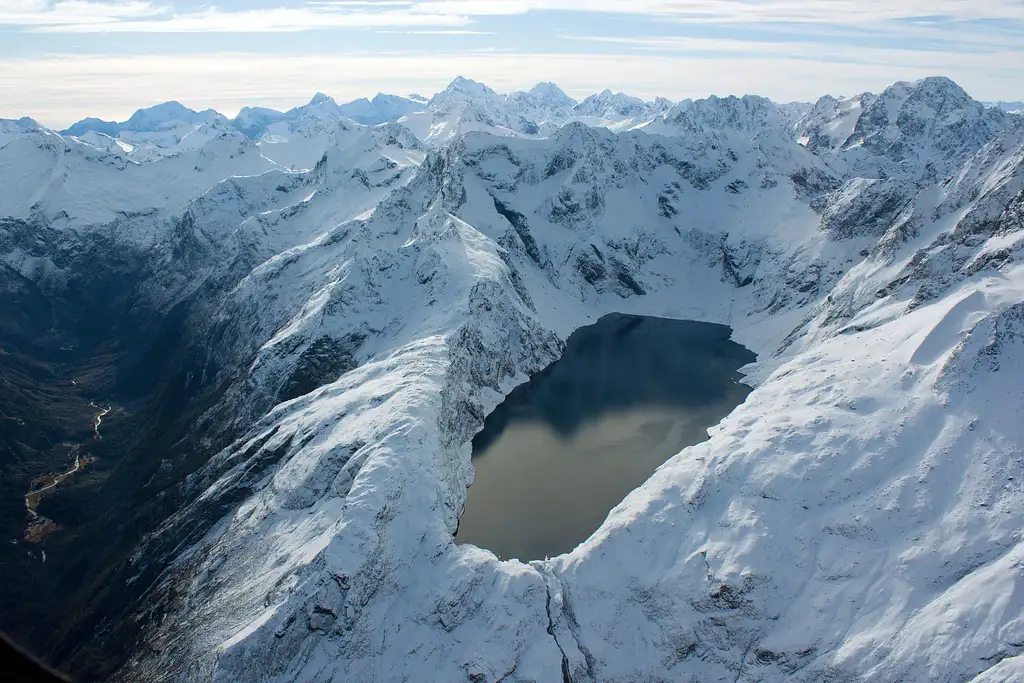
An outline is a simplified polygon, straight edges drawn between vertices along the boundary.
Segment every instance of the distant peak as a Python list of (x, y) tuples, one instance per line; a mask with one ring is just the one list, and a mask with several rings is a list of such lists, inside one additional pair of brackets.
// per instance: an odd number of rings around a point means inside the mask
[(308, 105), (313, 106), (319, 105), (325, 103), (336, 104), (335, 100), (331, 97), (321, 92), (317, 92), (310, 101)]
[(954, 96), (959, 99), (964, 100), (971, 100), (969, 94), (958, 84), (954, 81), (946, 77), (940, 76), (935, 76), (922, 79), (914, 83), (914, 85), (918, 91), (943, 93)]
[(164, 116), (190, 113), (193, 114), (197, 113), (179, 102), (173, 100), (137, 110), (133, 116), (140, 115), (162, 115)]
[(138, 131), (159, 129), (166, 125), (176, 122), (185, 122), (191, 124), (211, 123), (224, 118), (213, 110), (198, 112), (176, 101), (169, 101), (149, 107), (137, 110), (123, 125), (132, 130)]
[(429, 106), (448, 106), (458, 102), (475, 102), (479, 103), (488, 101), (496, 97), (496, 93), (487, 86), (471, 79), (460, 77), (454, 79), (446, 88), (431, 99)]
[(949, 78), (944, 76), (931, 76), (918, 80), (913, 84), (919, 87), (923, 86), (935, 88), (950, 88), (961, 89), (959, 85), (956, 82)]
[(479, 93), (492, 93), (491, 89), (484, 84), (474, 80), (459, 76), (452, 81), (446, 89), (446, 91), (456, 91), (470, 94)]
[(372, 100), (372, 104), (379, 106), (396, 103), (405, 103), (411, 101), (413, 99), (391, 94), (383, 93), (377, 93)]
[(562, 89), (553, 82), (539, 82), (529, 91), (533, 94), (539, 96), (546, 97), (553, 96), (566, 97), (566, 95)]

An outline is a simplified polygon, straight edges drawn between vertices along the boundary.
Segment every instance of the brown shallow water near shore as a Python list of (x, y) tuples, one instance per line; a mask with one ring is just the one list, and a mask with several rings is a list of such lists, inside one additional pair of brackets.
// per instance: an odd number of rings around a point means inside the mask
[(609, 511), (667, 460), (686, 447), (708, 439), (707, 428), (717, 423), (746, 398), (751, 388), (742, 384), (739, 368), (755, 359), (753, 353), (729, 339), (730, 329), (721, 325), (614, 314), (578, 331), (569, 339), (564, 357), (517, 389), (489, 416), (474, 443), (475, 478), (455, 540), (487, 548), (503, 558), (540, 559), (570, 551), (598, 528)]

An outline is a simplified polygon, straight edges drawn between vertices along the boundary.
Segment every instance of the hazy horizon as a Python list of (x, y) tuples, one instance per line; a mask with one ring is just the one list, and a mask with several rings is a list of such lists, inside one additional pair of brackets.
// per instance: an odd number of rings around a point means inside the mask
[(195, 109), (213, 108), (230, 116), (246, 105), (285, 109), (305, 102), (319, 90), (341, 102), (380, 93), (431, 95), (460, 74), (503, 92), (526, 89), (541, 81), (553, 81), (577, 99), (607, 88), (649, 99), (759, 94), (777, 101), (812, 101), (823, 94), (844, 95), (881, 90), (892, 82), (942, 74), (956, 81), (979, 101), (1024, 100), (1024, 4), (1010, 0), (982, 0), (968, 4), (954, 0), (909, 0), (896, 7), (881, 0), (766, 0), (755, 3), (725, 0), (229, 0), (211, 6), (195, 0), (0, 0), (0, 117), (30, 116), (47, 125), (63, 126), (87, 116), (123, 121), (137, 109), (173, 99)]

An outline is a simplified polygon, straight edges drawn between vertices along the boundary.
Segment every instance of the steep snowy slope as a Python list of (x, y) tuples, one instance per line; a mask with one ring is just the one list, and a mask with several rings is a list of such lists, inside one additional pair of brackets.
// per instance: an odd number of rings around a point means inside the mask
[[(0, 196), (0, 216), (41, 221), (52, 227), (86, 228), (125, 224), (125, 230), (137, 230), (142, 222), (155, 225), (175, 211), (179, 211), (192, 199), (226, 177), (261, 173), (274, 167), (247, 138), (229, 132), (215, 137), (198, 148), (180, 152), (156, 163), (137, 163), (120, 154), (103, 150), (39, 127), (9, 139), (0, 150), (0, 174), (6, 180), (5, 190)], [(127, 241), (147, 241), (153, 234), (132, 234), (118, 231), (118, 237)], [(145, 221), (130, 220), (144, 217)]]
[[(326, 237), (336, 225), (370, 214), (385, 195), (406, 183), (427, 154), (419, 142), (407, 130), (393, 123), (366, 130), (349, 146), (330, 148), (309, 172), (273, 171), (258, 175), (233, 177), (218, 184), (192, 202), (180, 216), (161, 248), (172, 252), (169, 258), (158, 266), (145, 297), (165, 308), (205, 284), (208, 279), (230, 278), (213, 289), (220, 297), (237, 295), (235, 279), (286, 257), (289, 252)], [(242, 356), (254, 353), (267, 338), (242, 336), (242, 342), (250, 347)], [(230, 356), (232, 349), (212, 349), (215, 355)], [(268, 306), (269, 301), (253, 305)]]
[(293, 170), (310, 170), (322, 156), (327, 149), (334, 147), (344, 147), (360, 137), (365, 132), (366, 127), (340, 116), (331, 117), (308, 116), (294, 120), (277, 122), (269, 125), (257, 144), (263, 155), (277, 164)]
[(199, 112), (190, 109), (177, 102), (172, 101), (136, 111), (126, 122), (115, 123), (93, 118), (87, 118), (62, 131), (62, 135), (75, 138), (109, 152), (125, 154), (131, 160), (144, 163), (183, 152), (198, 149), (212, 139), (234, 133), (225, 117), (211, 109)]
[[(984, 109), (944, 78), (896, 84), (880, 96), (821, 100), (807, 112), (753, 96), (701, 100), (639, 113), (645, 123), (617, 133), (572, 120), (539, 136), (506, 117), (512, 102), (523, 119), (564, 115), (570, 103), (550, 86), (508, 98), (462, 78), (429, 102), (429, 115), (379, 127), (329, 128), (305, 149), (309, 171), (251, 173), (196, 190), (187, 204), (141, 195), (165, 216), (133, 300), (163, 311), (186, 307), (188, 335), (206, 356), (187, 367), (206, 392), (187, 471), (170, 459), (141, 463), (133, 494), (156, 505), (144, 538), (103, 574), (103, 588), (122, 601), (77, 636), (73, 647), (129, 658), (115, 680), (247, 681), (424, 680), (519, 681), (1001, 681), (1023, 672), (1024, 434), (1018, 420), (1024, 397), (1015, 378), (1024, 367), (1024, 126), (1015, 117)], [(469, 441), (504, 393), (556, 358), (572, 330), (614, 310), (725, 323), (760, 357), (748, 371), (756, 391), (701, 444), (679, 453), (617, 507), (592, 537), (566, 556), (524, 563), (451, 542), (473, 477)], [(60, 207), (81, 202), (76, 176), (120, 159), (45, 133), (22, 134), (0, 149), (0, 163), (30, 158), (40, 168), (0, 211), (61, 224)], [(79, 227), (120, 229), (115, 205)], [(172, 168), (181, 155), (125, 170)], [(610, 108), (592, 99), (588, 116), (605, 117)]]

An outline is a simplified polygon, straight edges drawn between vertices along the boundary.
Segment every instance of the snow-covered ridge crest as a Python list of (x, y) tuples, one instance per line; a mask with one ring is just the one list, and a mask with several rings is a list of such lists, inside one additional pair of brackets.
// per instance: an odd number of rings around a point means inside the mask
[[(163, 566), (140, 604), (160, 615), (143, 634), (120, 680), (418, 680), (427, 669), (439, 680), (869, 680), (873, 681), (1012, 680), (1022, 672), (1023, 433), (1017, 415), (1024, 407), (1015, 372), (1022, 363), (1024, 147), (1019, 126), (1006, 116), (981, 113), (944, 82), (898, 85), (855, 106), (822, 99), (795, 130), (791, 111), (755, 96), (687, 102), (641, 126), (615, 133), (572, 120), (543, 136), (470, 129), (431, 149), (402, 126), (357, 127), (304, 171), (275, 170), (219, 181), (182, 205), (154, 252), (166, 290), (180, 291), (190, 277), (218, 284), (201, 303), (197, 339), (217, 339), (218, 364), (231, 384), (205, 421), (232, 421), (242, 435), (178, 485), (184, 503), (138, 546), (124, 580), (133, 586)], [(760, 356), (749, 377), (759, 386), (702, 444), (679, 453), (619, 505), (589, 540), (563, 557), (526, 564), (451, 542), (472, 476), (469, 440), (502, 395), (556, 357), (570, 331), (613, 310), (721, 322)], [(486, 114), (501, 98), (472, 83), (443, 98), (449, 110)], [(835, 117), (866, 141), (808, 143)]]

